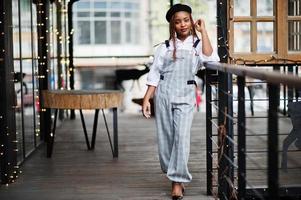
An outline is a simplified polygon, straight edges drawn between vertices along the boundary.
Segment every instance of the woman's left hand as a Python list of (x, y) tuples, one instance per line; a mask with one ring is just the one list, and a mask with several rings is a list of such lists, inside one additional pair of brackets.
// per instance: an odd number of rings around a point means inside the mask
[(195, 29), (199, 32), (203, 32), (205, 29), (205, 21), (202, 19), (198, 19), (195, 23)]

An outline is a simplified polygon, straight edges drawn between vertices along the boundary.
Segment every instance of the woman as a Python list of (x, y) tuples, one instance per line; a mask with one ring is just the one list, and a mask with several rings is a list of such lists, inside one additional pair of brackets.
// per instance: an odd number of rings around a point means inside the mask
[[(193, 179), (187, 167), (190, 148), (190, 130), (193, 118), (193, 114), (195, 109), (195, 94), (196, 88), (195, 75), (203, 61), (219, 61), (218, 56), (214, 53), (206, 30), (204, 21), (200, 18), (194, 24), (191, 14), (192, 10), (189, 6), (182, 4), (176, 4), (167, 11), (166, 19), (169, 23), (170, 38), (158, 47), (155, 53), (155, 58), (147, 79), (148, 88), (144, 96), (142, 108), (143, 114), (146, 118), (150, 118), (151, 113), (150, 100), (154, 94), (157, 132), (160, 164), (162, 170), (172, 182), (172, 190), (171, 194), (173, 199), (182, 199), (184, 191), (184, 183), (188, 183)], [(197, 38), (196, 30), (201, 34), (201, 41)]]

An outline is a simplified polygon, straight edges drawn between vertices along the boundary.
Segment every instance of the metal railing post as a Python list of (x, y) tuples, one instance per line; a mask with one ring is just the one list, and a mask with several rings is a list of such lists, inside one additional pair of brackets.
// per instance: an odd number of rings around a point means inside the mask
[(268, 199), (271, 200), (278, 200), (279, 198), (279, 185), (278, 164), (278, 103), (279, 85), (269, 84), (268, 85), (269, 100), (268, 117)]
[(212, 195), (212, 184), (213, 186), (212, 179), (212, 175), (213, 171), (212, 166), (213, 166), (212, 153), (212, 107), (211, 105), (212, 101), (212, 96), (211, 77), (210, 70), (206, 70), (206, 117), (206, 158), (207, 182), (207, 195)]
[(218, 86), (218, 127), (219, 125), (218, 134), (218, 195), (220, 199), (229, 199), (230, 194), (232, 190), (233, 182), (234, 179), (233, 166), (230, 164), (233, 163), (233, 145), (228, 138), (233, 138), (233, 124), (231, 119), (233, 115), (232, 108), (232, 74), (226, 73), (219, 71), (218, 80), (219, 85)]
[(238, 198), (239, 200), (243, 200), (245, 199), (246, 191), (246, 141), (246, 132), (245, 105), (245, 91), (244, 93), (245, 85), (245, 77), (241, 76), (238, 76), (237, 80), (238, 90), (238, 119), (237, 124), (238, 150), (237, 148), (238, 154)]

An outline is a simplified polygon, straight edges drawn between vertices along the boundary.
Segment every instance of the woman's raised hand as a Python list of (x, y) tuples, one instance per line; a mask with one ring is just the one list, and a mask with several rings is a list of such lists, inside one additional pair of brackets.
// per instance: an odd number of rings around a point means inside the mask
[(199, 32), (203, 32), (205, 29), (205, 21), (202, 19), (198, 19), (197, 21), (196, 19), (195, 25), (195, 29)]

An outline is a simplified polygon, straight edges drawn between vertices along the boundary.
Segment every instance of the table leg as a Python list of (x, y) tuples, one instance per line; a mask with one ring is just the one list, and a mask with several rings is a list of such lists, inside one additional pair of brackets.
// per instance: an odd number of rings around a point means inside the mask
[(113, 108), (113, 125), (114, 141), (114, 152), (113, 157), (118, 157), (118, 128), (117, 113), (117, 107)]
[(93, 127), (92, 138), (91, 145), (91, 149), (94, 149), (95, 145), (96, 135), (97, 129), (98, 119), (99, 109), (96, 109), (95, 111), (94, 120)]
[(58, 109), (55, 109), (55, 114), (53, 127), (52, 131), (49, 136), (47, 142), (47, 156), (49, 159), (52, 155), (53, 148), (54, 142), (55, 133), (56, 129), (56, 125), (58, 112)]
[(80, 110), (80, 115), (83, 128), (85, 136), (86, 143), (88, 150), (91, 150), (90, 144), (88, 136), (86, 127), (84, 118), (81, 108)]
[(107, 132), (108, 137), (110, 145), (110, 147), (114, 158), (114, 149), (112, 143), (110, 134), (107, 122), (106, 117), (104, 113), (104, 110), (102, 109), (103, 118), (104, 118), (105, 125)]

